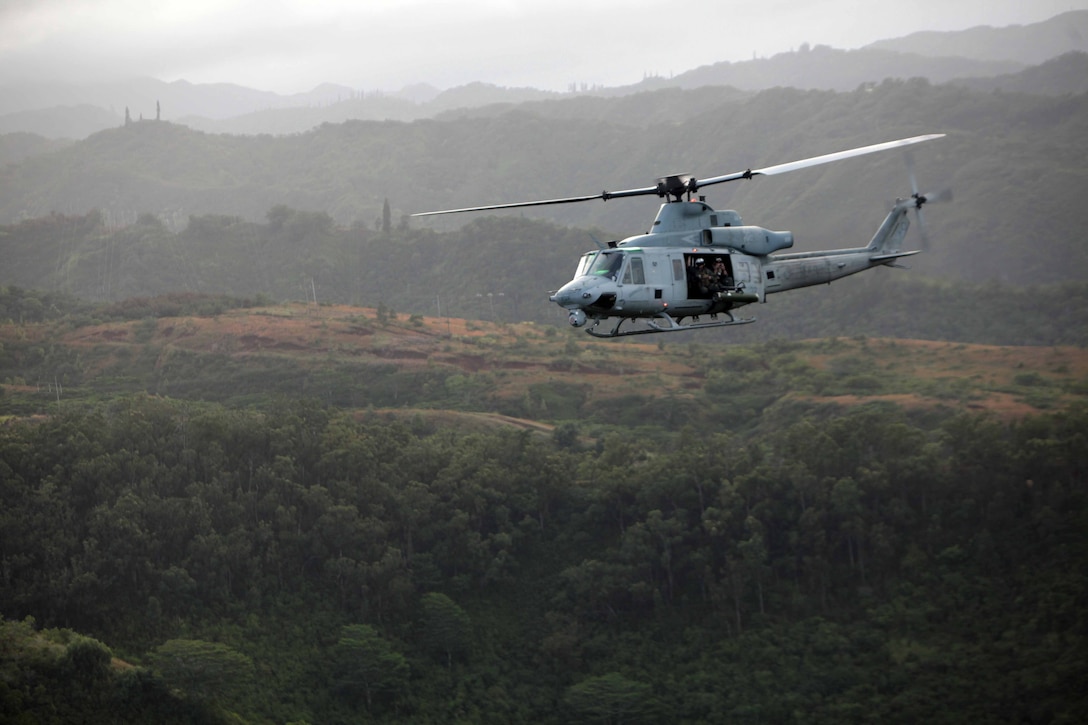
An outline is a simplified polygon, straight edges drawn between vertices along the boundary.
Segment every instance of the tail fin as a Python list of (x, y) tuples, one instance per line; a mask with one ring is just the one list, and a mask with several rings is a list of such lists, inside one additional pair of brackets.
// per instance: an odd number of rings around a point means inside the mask
[(866, 250), (874, 253), (873, 261), (877, 261), (912, 255), (918, 252), (901, 252), (902, 242), (910, 225), (907, 212), (916, 205), (913, 199), (898, 200), (866, 248)]

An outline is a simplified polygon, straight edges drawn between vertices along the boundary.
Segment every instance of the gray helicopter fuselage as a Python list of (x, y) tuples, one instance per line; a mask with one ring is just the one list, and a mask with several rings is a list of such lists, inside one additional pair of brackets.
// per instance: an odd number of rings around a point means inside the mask
[[(583, 255), (573, 278), (550, 298), (569, 311), (571, 324), (580, 327), (589, 319), (659, 317), (683, 318), (728, 311), (757, 301), (765, 303), (768, 294), (829, 282), (877, 266), (889, 264), (913, 252), (902, 253), (897, 250), (908, 225), (905, 212), (911, 205), (898, 203), (867, 247), (799, 253), (777, 253), (793, 246), (793, 234), (744, 225), (736, 211), (717, 211), (702, 201), (663, 203), (650, 231)], [(705, 270), (716, 268), (722, 271), (708, 288)]]

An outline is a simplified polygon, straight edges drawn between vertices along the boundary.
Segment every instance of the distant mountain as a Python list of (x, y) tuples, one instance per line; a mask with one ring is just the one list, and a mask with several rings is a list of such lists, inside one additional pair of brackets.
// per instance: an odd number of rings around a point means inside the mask
[(0, 134), (0, 167), (10, 163), (17, 163), (36, 155), (58, 150), (69, 145), (74, 142), (68, 140), (48, 138), (35, 134), (23, 132)]
[(230, 83), (194, 84), (184, 80), (166, 82), (151, 78), (137, 78), (127, 81), (93, 84), (68, 84), (62, 83), (26, 84), (4, 87), (0, 105), (0, 112), (6, 114), (58, 106), (74, 106), (87, 104), (111, 110), (120, 118), (128, 108), (133, 118), (155, 118), (160, 111), (163, 119), (194, 115), (212, 118), (226, 118), (263, 109), (315, 105), (326, 105), (350, 98), (357, 94), (352, 89), (332, 84), (324, 84), (306, 93), (286, 95), (252, 89)]
[(759, 90), (773, 87), (849, 91), (865, 83), (878, 83), (887, 78), (905, 79), (923, 77), (934, 83), (942, 83), (956, 77), (987, 76), (1010, 73), (1023, 69), (1021, 64), (1009, 61), (982, 61), (959, 57), (935, 58), (914, 54), (874, 49), (847, 51), (820, 45), (813, 47), (804, 45), (798, 51), (779, 54), (769, 58), (734, 63), (724, 62), (702, 67), (675, 76), (669, 84), (684, 88), (693, 88), (710, 85), (730, 86), (744, 90)]
[(878, 41), (865, 48), (937, 57), (958, 57), (989, 61), (1010, 61), (1026, 65), (1036, 65), (1068, 52), (1088, 50), (1088, 10), (1079, 10), (1062, 14), (1045, 21), (1024, 26), (1016, 25), (998, 28), (981, 26), (961, 31), (944, 32), (924, 31), (898, 38)]
[(722, 86), (704, 86), (693, 90), (668, 87), (620, 95), (568, 95), (554, 100), (528, 101), (517, 103), (498, 103), (472, 108), (459, 108), (446, 111), (436, 116), (436, 120), (452, 120), (460, 118), (494, 118), (513, 112), (523, 113), (542, 118), (595, 121), (603, 121), (619, 125), (646, 128), (656, 125), (668, 125), (712, 111), (729, 100), (740, 101), (752, 97), (755, 93)]
[(125, 82), (80, 85), (54, 83), (0, 87), (0, 133), (25, 131), (56, 138), (84, 138), (92, 133), (120, 125), (127, 112), (133, 120), (195, 118), (224, 119), (268, 109), (309, 108), (326, 106), (354, 98), (360, 94), (346, 87), (326, 83), (304, 94), (282, 95), (231, 84), (193, 84), (182, 80), (169, 83), (149, 78), (140, 78)]
[[(691, 90), (710, 86), (732, 88), (745, 93), (776, 87), (844, 91), (851, 91), (864, 84), (875, 84), (889, 78), (907, 79), (921, 76), (936, 84), (958, 78), (1004, 76), (1023, 70), (1021, 64), (1005, 61), (981, 61), (962, 58), (934, 58), (877, 50), (842, 51), (825, 46), (803, 47), (799, 50), (764, 59), (734, 63), (724, 62), (692, 70), (667, 79), (652, 76), (639, 83), (618, 88), (589, 90), (575, 93), (557, 93), (528, 88), (506, 88), (477, 82), (442, 92), (425, 102), (411, 102), (400, 95), (370, 94), (323, 106), (270, 109), (226, 119), (190, 117), (179, 119), (187, 126), (212, 133), (269, 134), (300, 133), (326, 123), (341, 123), (350, 119), (407, 121), (451, 115), (494, 115), (516, 105), (532, 104), (534, 113), (553, 114), (543, 107), (559, 100), (565, 104), (557, 115), (567, 115), (572, 108), (606, 108), (601, 99), (637, 98), (650, 92), (683, 89)], [(635, 117), (639, 121), (659, 118), (657, 114)]]
[(262, 110), (230, 118), (214, 119), (196, 116), (183, 117), (180, 122), (192, 128), (212, 133), (253, 134), (275, 134), (300, 133), (326, 123), (341, 123), (348, 120), (409, 121), (433, 117), (451, 109), (478, 108), (498, 104), (514, 104), (560, 98), (561, 94), (529, 88), (506, 88), (484, 83), (474, 83), (440, 92), (428, 86), (413, 86), (395, 94), (378, 93), (360, 94), (332, 104)]
[[(614, 88), (592, 88), (561, 94), (528, 88), (504, 88), (476, 82), (444, 91), (422, 84), (412, 85), (398, 92), (365, 93), (329, 83), (302, 94), (282, 95), (229, 84), (192, 84), (182, 80), (170, 83), (146, 78), (123, 83), (84, 85), (49, 84), (0, 87), (0, 132), (26, 131), (52, 137), (83, 138), (94, 132), (117, 126), (127, 110), (133, 120), (162, 118), (213, 133), (252, 134), (296, 134), (326, 123), (340, 123), (349, 119), (410, 121), (458, 110), (550, 100), (625, 96), (670, 88), (690, 89), (706, 86), (729, 86), (749, 92), (778, 87), (847, 91), (888, 78), (926, 78), (933, 84), (958, 79), (1010, 76), (1066, 52), (1088, 49), (1088, 11), (1076, 11), (1037, 24), (996, 29), (987, 27), (951, 33), (921, 33), (851, 51), (818, 45), (764, 59), (707, 65), (668, 78), (649, 77), (636, 84)], [(1023, 90), (1035, 93), (1035, 87), (1028, 82)]]
[(89, 104), (81, 104), (76, 106), (57, 106), (41, 109), (25, 110), (0, 116), (0, 134), (27, 133), (54, 139), (82, 139), (102, 130), (120, 125), (124, 116), (101, 107)]
[(979, 91), (997, 91), (1026, 93), (1040, 95), (1053, 95), (1080, 94), (1088, 92), (1088, 53), (1078, 52), (1070, 52), (1039, 65), (1030, 67), (1018, 73), (982, 78), (955, 79), (951, 82)]
[[(559, 197), (643, 186), (665, 173), (688, 172), (700, 177), (769, 165), (926, 132), (945, 132), (949, 136), (919, 150), (919, 176), (926, 188), (954, 187), (956, 202), (935, 207), (928, 217), (939, 240), (912, 264), (927, 274), (964, 279), (1043, 283), (1088, 278), (1088, 249), (1079, 241), (1088, 220), (1083, 200), (1088, 193), (1088, 168), (1084, 164), (1088, 94), (1065, 97), (985, 93), (918, 80), (884, 82), (845, 93), (780, 88), (749, 94), (718, 86), (689, 91), (673, 89), (613, 99), (580, 98), (520, 105), (495, 115), (450, 113), (448, 118), (411, 123), (350, 121), (283, 136), (242, 136), (202, 133), (171, 122), (139, 121), (93, 135), (66, 148), (0, 167), (0, 224), (99, 210), (108, 229), (133, 224), (146, 214), (173, 232), (187, 227), (194, 216), (215, 215), (259, 222), (277, 205), (327, 214), (330, 224), (370, 229), (381, 223), (387, 198), (394, 226), (448, 231), (466, 223), (465, 217), (413, 220), (403, 215), (426, 210)], [(707, 191), (708, 204), (739, 210), (747, 223), (795, 232), (798, 252), (866, 242), (876, 228), (888, 200), (911, 192), (901, 157), (888, 154)], [(512, 210), (495, 216), (545, 219), (571, 228), (598, 229), (598, 239), (617, 239), (646, 229), (657, 207), (655, 199)], [(580, 234), (578, 247), (590, 244), (589, 234)]]
[(480, 106), (496, 103), (518, 103), (559, 98), (562, 94), (530, 88), (514, 88), (500, 87), (483, 83), (472, 83), (443, 92), (431, 101), (432, 110), (438, 111), (456, 108)]

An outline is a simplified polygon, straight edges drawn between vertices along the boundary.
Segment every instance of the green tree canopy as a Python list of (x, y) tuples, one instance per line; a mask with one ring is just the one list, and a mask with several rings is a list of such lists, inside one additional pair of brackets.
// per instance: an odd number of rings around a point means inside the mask
[(390, 700), (402, 694), (407, 688), (410, 671), (407, 659), (372, 627), (364, 624), (343, 625), (335, 650), (334, 658), (337, 671), (336, 678), (345, 692), (352, 697), (362, 696), (368, 711), (372, 711), (376, 702)]
[(652, 688), (648, 684), (630, 679), (617, 672), (610, 672), (604, 675), (588, 678), (568, 688), (564, 697), (564, 702), (580, 720), (610, 723), (633, 723), (641, 721), (651, 722), (656, 719), (646, 711), (652, 699)]
[(431, 651), (444, 656), (447, 666), (451, 668), (454, 658), (466, 654), (471, 640), (471, 621), (466, 612), (449, 597), (445, 594), (433, 592), (423, 595), (420, 602), (422, 613), (423, 634), (425, 646)]
[(152, 658), (155, 666), (167, 682), (182, 689), (193, 699), (214, 701), (234, 691), (251, 680), (254, 674), (253, 662), (250, 658), (223, 644), (199, 640), (173, 639), (155, 648)]

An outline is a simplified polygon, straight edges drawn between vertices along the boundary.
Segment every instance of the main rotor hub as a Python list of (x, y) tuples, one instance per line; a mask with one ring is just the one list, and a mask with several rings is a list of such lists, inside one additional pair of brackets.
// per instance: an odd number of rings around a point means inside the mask
[(698, 188), (698, 183), (695, 177), (688, 175), (670, 175), (657, 179), (656, 193), (660, 197), (672, 196), (677, 201), (681, 201), (684, 195), (694, 193)]

